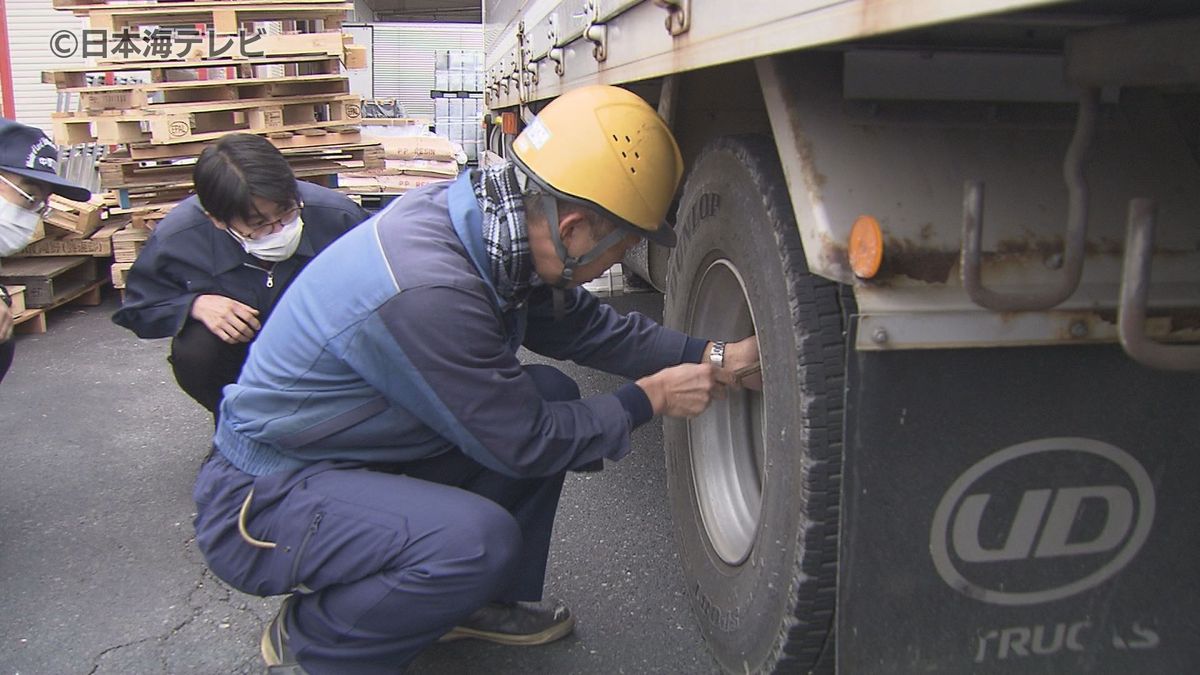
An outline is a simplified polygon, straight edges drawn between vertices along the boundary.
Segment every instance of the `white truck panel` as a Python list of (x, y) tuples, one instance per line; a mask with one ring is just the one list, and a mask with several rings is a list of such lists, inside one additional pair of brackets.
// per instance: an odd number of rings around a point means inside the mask
[[(555, 96), (572, 87), (597, 82), (613, 84), (628, 82), (787, 51), (887, 33), (931, 24), (1054, 3), (1060, 0), (795, 0), (789, 3), (760, 0), (734, 3), (709, 0), (689, 0), (689, 29), (676, 37), (666, 29), (667, 12), (659, 3), (640, 0), (543, 0), (524, 4), (525, 11), (513, 15), (515, 3), (496, 2), (490, 14), (485, 5), (485, 36), (501, 35), (487, 45), (488, 104), (495, 109)], [(608, 25), (605, 61), (595, 61), (592, 42), (579, 38), (592, 17)], [(554, 46), (562, 49), (563, 74), (558, 75), (549, 54)]]

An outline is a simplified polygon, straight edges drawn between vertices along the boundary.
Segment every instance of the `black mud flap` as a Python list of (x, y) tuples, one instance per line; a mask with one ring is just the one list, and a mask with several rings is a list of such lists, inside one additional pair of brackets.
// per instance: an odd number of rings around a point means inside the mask
[(851, 352), (849, 360), (838, 599), (837, 666), (841, 673), (1004, 672), (1200, 673), (1200, 456), (1200, 376), (1150, 370), (1131, 361), (1117, 346)]

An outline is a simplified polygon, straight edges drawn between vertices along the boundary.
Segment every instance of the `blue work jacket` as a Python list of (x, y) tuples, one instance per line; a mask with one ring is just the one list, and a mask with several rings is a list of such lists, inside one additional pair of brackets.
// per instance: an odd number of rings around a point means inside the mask
[(235, 467), (254, 476), (292, 470), (327, 459), (369, 464), (393, 464), (434, 456), (455, 447), (484, 466), (509, 476), (546, 476), (606, 459), (618, 460), (630, 450), (629, 432), (652, 417), (651, 403), (639, 386), (628, 382), (615, 392), (572, 401), (545, 401), (517, 357), (518, 348), (633, 378), (702, 358), (706, 341), (671, 330), (636, 312), (623, 315), (579, 287), (566, 292), (563, 315), (556, 318), (550, 288), (540, 285), (521, 305), (503, 306), (495, 290), (481, 230), (482, 214), (467, 173), (457, 180), (416, 189), (340, 240), (304, 270), (252, 346), (238, 381), (226, 388), (213, 444)]
[(217, 228), (201, 209), (198, 199), (193, 195), (175, 207), (153, 232), (128, 275), (123, 306), (113, 315), (113, 321), (144, 338), (172, 337), (179, 333), (189, 317), (192, 304), (198, 295), (213, 294), (229, 297), (258, 310), (260, 321), (264, 322), (283, 292), (315, 255), (368, 217), (365, 211), (341, 193), (306, 182), (297, 181), (304, 227), (296, 253), (287, 260), (272, 264), (249, 255), (229, 233)]

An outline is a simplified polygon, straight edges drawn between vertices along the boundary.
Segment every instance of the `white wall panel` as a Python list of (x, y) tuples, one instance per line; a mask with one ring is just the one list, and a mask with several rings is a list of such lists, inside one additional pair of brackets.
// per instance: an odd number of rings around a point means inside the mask
[(51, 37), (58, 31), (70, 31), (81, 41), (84, 21), (67, 11), (57, 11), (52, 8), (50, 0), (5, 0), (13, 75), (13, 87), (17, 120), (51, 132), (50, 113), (56, 110), (57, 93), (54, 85), (41, 83), (41, 71), (83, 64), (83, 59), (77, 54), (71, 58), (58, 58), (50, 50)]
[(483, 50), (481, 24), (417, 23), (375, 23), (373, 34), (373, 94), (375, 98), (397, 98), (405, 106), (408, 116), (425, 118), (432, 121), (434, 117), (434, 104), (428, 93), (435, 88), (434, 55), (437, 50)]

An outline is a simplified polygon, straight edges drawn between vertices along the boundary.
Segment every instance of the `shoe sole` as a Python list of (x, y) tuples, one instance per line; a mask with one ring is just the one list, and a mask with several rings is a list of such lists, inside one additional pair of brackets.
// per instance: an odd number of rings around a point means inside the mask
[(572, 633), (575, 625), (575, 616), (565, 621), (554, 625), (538, 633), (520, 635), (483, 631), (462, 627), (456, 627), (438, 639), (439, 643), (451, 642), (466, 639), (476, 639), (509, 646), (536, 646), (550, 643), (563, 638)]

